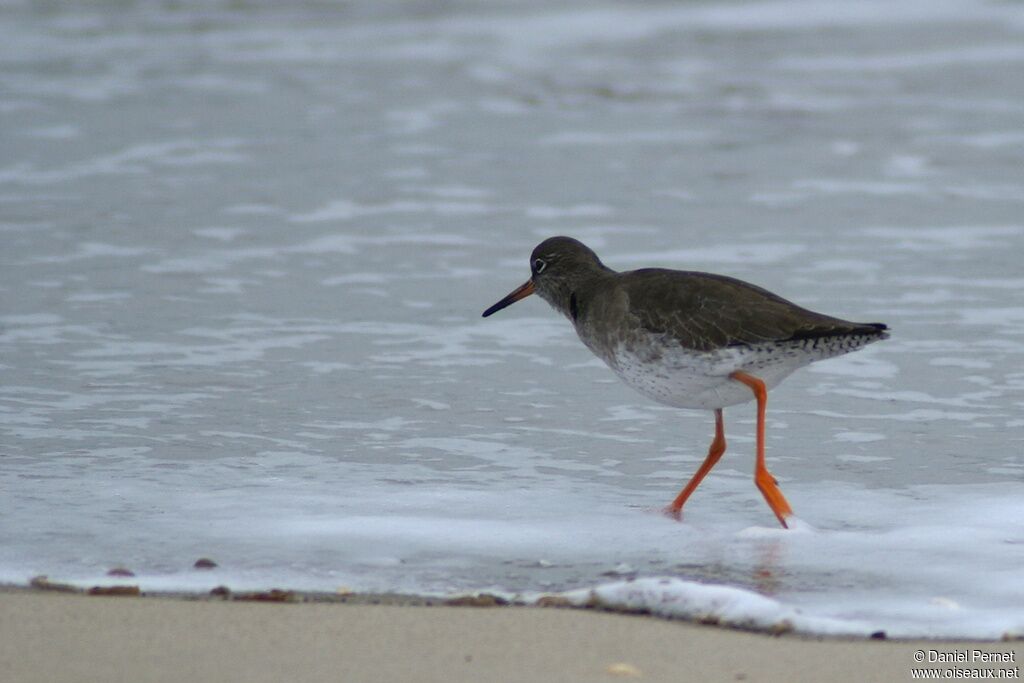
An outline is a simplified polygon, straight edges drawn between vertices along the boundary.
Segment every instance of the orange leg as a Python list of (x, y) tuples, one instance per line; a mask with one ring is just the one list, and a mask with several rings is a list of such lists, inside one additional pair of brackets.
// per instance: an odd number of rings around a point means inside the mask
[(705, 460), (692, 478), (669, 506), (665, 508), (665, 513), (677, 519), (681, 518), (681, 509), (688, 498), (718, 461), (726, 450), (726, 444), (724, 432), (724, 422), (722, 409), (715, 409), (716, 432)]
[(764, 448), (765, 436), (765, 423), (767, 396), (767, 390), (763, 381), (755, 376), (740, 371), (731, 373), (730, 377), (748, 386), (754, 394), (757, 402), (757, 421), (755, 482), (770, 507), (784, 528), (788, 528), (785, 518), (793, 514), (789, 505), (779, 488), (775, 479), (766, 468)]

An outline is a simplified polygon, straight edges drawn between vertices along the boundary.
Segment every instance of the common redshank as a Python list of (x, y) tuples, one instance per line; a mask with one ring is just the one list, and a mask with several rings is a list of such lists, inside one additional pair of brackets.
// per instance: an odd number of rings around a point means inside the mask
[(724, 275), (654, 268), (617, 272), (605, 266), (591, 249), (575, 239), (561, 236), (546, 239), (535, 248), (530, 256), (531, 278), (483, 313), (484, 318), (536, 292), (557, 311), (569, 318), (582, 342), (629, 386), (653, 400), (673, 407), (712, 410), (715, 416), (715, 435), (703, 464), (664, 511), (679, 519), (685, 502), (726, 451), (723, 408), (757, 400), (755, 484), (784, 528), (793, 511), (766, 466), (764, 446), (767, 392), (795, 370), (814, 361), (842, 355), (889, 336), (886, 324), (852, 322), (806, 310), (760, 287)]

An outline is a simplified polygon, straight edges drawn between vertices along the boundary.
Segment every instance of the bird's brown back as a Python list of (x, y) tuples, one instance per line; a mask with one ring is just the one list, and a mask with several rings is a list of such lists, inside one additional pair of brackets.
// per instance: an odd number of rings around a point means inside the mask
[(650, 268), (616, 274), (607, 284), (618, 290), (616, 298), (626, 305), (625, 315), (635, 319), (639, 327), (648, 333), (669, 335), (684, 347), (699, 351), (708, 351), (727, 347), (830, 337), (863, 336), (885, 338), (886, 325), (879, 323), (856, 323), (808, 310), (762, 288), (731, 277), (708, 273)]

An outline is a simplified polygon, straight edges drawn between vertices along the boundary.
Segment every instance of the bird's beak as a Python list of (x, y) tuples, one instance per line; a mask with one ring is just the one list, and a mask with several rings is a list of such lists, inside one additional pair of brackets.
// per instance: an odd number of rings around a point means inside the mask
[(534, 293), (534, 284), (532, 278), (483, 312), (483, 317), (487, 317), (496, 312)]

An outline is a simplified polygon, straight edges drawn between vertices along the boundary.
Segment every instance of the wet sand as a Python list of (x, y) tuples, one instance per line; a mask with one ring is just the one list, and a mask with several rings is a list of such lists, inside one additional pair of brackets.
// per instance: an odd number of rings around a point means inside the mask
[(277, 603), (177, 597), (114, 597), (18, 589), (0, 591), (0, 667), (5, 681), (58, 683), (65, 681), (322, 681), (599, 681), (603, 680), (686, 681), (910, 681), (917, 651), (947, 653), (993, 652), (1016, 661), (1008, 663), (923, 664), (943, 668), (1017, 668), (1024, 653), (1024, 643), (816, 639), (745, 632), (677, 621), (588, 610), (527, 607), (464, 607), (424, 604), (424, 600), (393, 598), (389, 604), (370, 604), (358, 599), (343, 605), (301, 597)]

